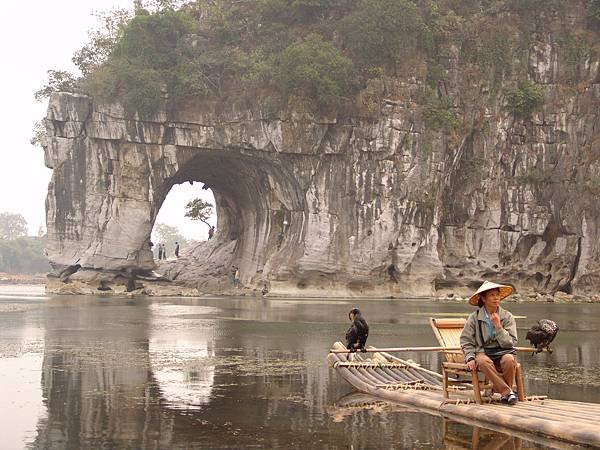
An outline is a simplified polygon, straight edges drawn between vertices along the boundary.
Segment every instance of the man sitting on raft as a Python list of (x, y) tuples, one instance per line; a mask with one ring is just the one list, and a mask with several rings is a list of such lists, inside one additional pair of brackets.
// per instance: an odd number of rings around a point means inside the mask
[(502, 402), (513, 406), (517, 401), (517, 396), (512, 390), (517, 364), (514, 354), (517, 341), (516, 323), (511, 313), (499, 306), (501, 301), (512, 293), (512, 287), (485, 281), (476, 292), (469, 298), (469, 305), (478, 306), (478, 310), (470, 315), (461, 334), (460, 341), (466, 364), (471, 371), (477, 369), (486, 375), (487, 379), (491, 381), (494, 391), (500, 393)]

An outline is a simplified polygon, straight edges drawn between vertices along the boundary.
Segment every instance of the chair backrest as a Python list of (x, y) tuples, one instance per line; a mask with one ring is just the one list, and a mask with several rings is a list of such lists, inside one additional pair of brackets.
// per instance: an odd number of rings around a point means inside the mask
[[(429, 321), (435, 336), (441, 347), (460, 347), (460, 336), (466, 322), (466, 319), (462, 318), (430, 318)], [(443, 352), (448, 362), (463, 363), (464, 361), (464, 357), (461, 350), (451, 350)]]

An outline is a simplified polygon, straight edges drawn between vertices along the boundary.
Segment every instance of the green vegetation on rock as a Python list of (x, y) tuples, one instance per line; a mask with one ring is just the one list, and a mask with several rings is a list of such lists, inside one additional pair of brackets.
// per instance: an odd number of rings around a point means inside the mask
[[(64, 71), (51, 71), (49, 81), (35, 96), (42, 98), (57, 90), (89, 92), (98, 103), (121, 102), (129, 112), (149, 116), (165, 108), (180, 108), (190, 101), (207, 100), (229, 101), (236, 99), (263, 110), (263, 117), (276, 117), (290, 109), (319, 113), (351, 112), (372, 120), (381, 113), (384, 100), (396, 96), (400, 79), (437, 90), (438, 104), (422, 103), (428, 120), (438, 129), (456, 128), (457, 118), (465, 116), (465, 102), (480, 101), (473, 86), (487, 84), (491, 96), (504, 91), (504, 84), (528, 76), (528, 57), (532, 44), (539, 39), (544, 13), (556, 18), (564, 6), (557, 0), (502, 0), (492, 3), (481, 0), (255, 0), (197, 0), (177, 2), (153, 1), (154, 9), (144, 9), (144, 1), (137, 1), (135, 13), (119, 10), (103, 16), (101, 29), (91, 33), (89, 41), (72, 58), (84, 77), (78, 80)], [(557, 35), (566, 83), (577, 83), (577, 66), (593, 47), (588, 36), (560, 40)], [(541, 105), (538, 87), (524, 85), (507, 93), (510, 109), (516, 116), (527, 117)], [(466, 97), (453, 108), (446, 108), (449, 81)], [(600, 17), (600, 1), (588, 1), (589, 17)]]
[(518, 88), (507, 91), (506, 96), (509, 108), (515, 117), (524, 118), (530, 117), (532, 113), (539, 109), (543, 104), (543, 94), (541, 88), (533, 82), (526, 81), (519, 84)]
[(121, 101), (127, 109), (138, 112), (143, 115), (149, 115), (157, 111), (160, 106), (162, 88), (175, 93), (182, 85), (188, 87), (192, 85), (196, 88), (189, 93), (205, 92), (207, 83), (189, 83), (188, 77), (195, 75), (195, 71), (201, 71), (202, 67), (198, 66), (194, 72), (187, 66), (199, 63), (193, 57), (191, 46), (184, 38), (195, 31), (196, 25), (189, 14), (182, 11), (163, 10), (152, 14), (142, 10), (123, 27), (120, 38), (116, 42), (105, 64), (89, 75), (88, 79), (91, 90), (106, 101)]
[(600, 23), (600, 0), (588, 0), (588, 5), (587, 9), (588, 11), (588, 15), (592, 21), (597, 22), (595, 23)]
[(421, 46), (425, 46), (431, 41), (431, 35), (416, 4), (408, 0), (361, 0), (358, 5), (344, 20), (341, 27), (342, 37), (347, 48), (354, 61), (361, 66), (368, 67), (387, 66), (395, 71), (396, 65)]
[(339, 51), (330, 43), (325, 41), (317, 34), (310, 34), (305, 40), (291, 45), (282, 52), (278, 59), (278, 67), (275, 77), (275, 83), (285, 100), (294, 99), (301, 101), (305, 99), (315, 102), (322, 109), (332, 110), (340, 106), (349, 88), (348, 84), (351, 78), (352, 64), (351, 60), (341, 55)]
[(434, 130), (443, 130), (449, 132), (454, 132), (458, 130), (460, 126), (460, 120), (451, 103), (447, 98), (442, 98), (432, 97), (425, 107), (424, 112), (424, 116), (429, 127)]

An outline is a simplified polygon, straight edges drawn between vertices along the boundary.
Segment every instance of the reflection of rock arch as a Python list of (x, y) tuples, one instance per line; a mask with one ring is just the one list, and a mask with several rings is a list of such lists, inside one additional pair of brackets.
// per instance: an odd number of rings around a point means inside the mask
[[(205, 336), (196, 339), (188, 333), (155, 327), (151, 340), (148, 335), (154, 317), (145, 303), (131, 304), (114, 299), (110, 308), (101, 307), (92, 300), (74, 297), (65, 301), (75, 306), (68, 308), (49, 308), (41, 380), (43, 401), (48, 415), (38, 421), (37, 434), (34, 444), (35, 448), (124, 448), (166, 448), (171, 446), (176, 422), (188, 420), (177, 409), (177, 399), (202, 398), (196, 405), (208, 402), (214, 378), (214, 366), (207, 366), (201, 371), (183, 371), (189, 386), (184, 385), (183, 395), (170, 389), (163, 371), (166, 366), (158, 367), (156, 375), (152, 370), (152, 363), (162, 358), (156, 356), (162, 349), (175, 346), (185, 349), (188, 356), (205, 356), (213, 354), (213, 344)], [(193, 409), (194, 401), (190, 404), (181, 405), (188, 410)], [(170, 317), (169, 324), (175, 322)]]
[[(176, 409), (189, 409), (208, 404), (211, 398), (215, 374), (215, 365), (213, 359), (215, 355), (214, 345), (212, 336), (204, 332), (199, 332), (189, 327), (173, 329), (169, 328), (155, 327), (151, 333), (148, 344), (149, 365), (152, 376), (161, 397), (168, 407)], [(183, 307), (188, 313), (198, 308), (188, 307)], [(168, 305), (172, 308), (179, 309), (174, 305)]]
[[(151, 376), (147, 369), (148, 343), (144, 324), (148, 321), (148, 309), (140, 304), (129, 304), (117, 300), (108, 308), (101, 307), (91, 299), (75, 297), (71, 299), (52, 299), (55, 308), (48, 308), (41, 384), (48, 417), (39, 422), (35, 448), (78, 448), (87, 446), (98, 447), (109, 445), (116, 447), (116, 442), (135, 444), (142, 441), (145, 432), (143, 423), (152, 423), (157, 429), (162, 427), (160, 411), (155, 408), (143, 409), (127, 400), (131, 398), (150, 399), (154, 395), (148, 387)], [(142, 325), (127, 326), (131, 322)]]

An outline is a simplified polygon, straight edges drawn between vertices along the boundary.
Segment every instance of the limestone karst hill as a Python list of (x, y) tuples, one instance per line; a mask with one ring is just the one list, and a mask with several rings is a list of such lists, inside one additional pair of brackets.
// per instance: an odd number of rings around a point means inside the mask
[[(543, 2), (528, 0), (528, 12), (517, 2), (467, 1), (472, 10), (451, 10), (446, 1), (443, 18), (423, 15), (423, 23), (436, 32), (432, 50), (416, 44), (392, 64), (377, 70), (359, 58), (350, 35), (345, 44), (333, 35), (332, 40), (361, 72), (336, 108), (308, 108), (293, 96), (310, 94), (302, 90), (272, 91), (285, 98), (274, 111), (257, 90), (249, 97), (235, 90), (235, 76), (224, 85), (225, 93), (178, 100), (164, 87), (157, 111), (141, 114), (92, 94), (59, 92), (51, 95), (47, 117), (46, 164), (54, 170), (47, 201), (48, 253), (57, 274), (70, 267), (70, 279), (97, 283), (98, 274), (148, 275), (155, 267), (147, 244), (158, 209), (173, 185), (190, 181), (205, 182), (215, 194), (219, 225), (215, 238), (161, 270), (168, 278), (209, 291), (224, 291), (231, 264), (239, 265), (244, 285), (260, 289), (266, 284), (272, 293), (310, 295), (432, 295), (439, 291), (470, 289), (482, 279), (510, 282), (523, 291), (587, 293), (600, 288), (600, 215), (599, 82), (598, 26), (590, 17), (589, 1)], [(392, 278), (388, 270), (392, 264), (397, 271)]]

